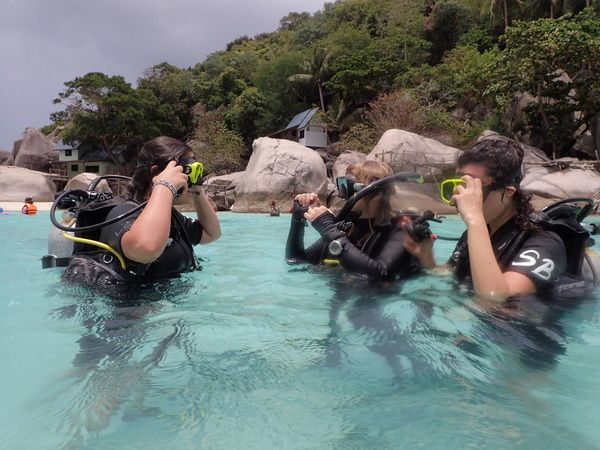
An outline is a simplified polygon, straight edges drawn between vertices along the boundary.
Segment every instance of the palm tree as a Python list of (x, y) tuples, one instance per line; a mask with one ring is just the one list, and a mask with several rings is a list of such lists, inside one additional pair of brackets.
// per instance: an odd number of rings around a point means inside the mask
[(332, 59), (332, 55), (325, 49), (320, 47), (315, 47), (311, 60), (305, 60), (302, 66), (303, 73), (294, 74), (287, 78), (290, 83), (307, 86), (315, 85), (318, 89), (322, 112), (326, 112), (326, 107), (323, 92), (323, 83), (329, 79), (330, 75), (330, 68)]

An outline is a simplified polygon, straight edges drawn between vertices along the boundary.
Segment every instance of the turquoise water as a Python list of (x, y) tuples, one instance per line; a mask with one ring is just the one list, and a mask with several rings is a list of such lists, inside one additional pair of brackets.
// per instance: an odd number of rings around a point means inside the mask
[[(600, 308), (595, 298), (561, 311), (533, 301), (510, 314), (489, 314), (450, 278), (424, 276), (377, 288), (358, 278), (330, 270), (287, 265), (282, 258), (290, 217), (221, 214), (223, 237), (213, 245), (196, 247), (204, 269), (171, 282), (110, 298), (60, 284), (60, 269), (41, 270), (40, 257), (45, 254), (49, 227), (47, 212), (31, 217), (16, 215), (0, 216), (2, 268), (0, 272), (0, 354), (2, 358), (0, 422), (1, 448), (163, 449), (168, 448), (285, 449), (326, 448), (529, 449), (600, 448)], [(433, 228), (450, 236), (462, 231), (461, 221), (451, 217)], [(438, 260), (446, 259), (454, 244), (440, 240), (436, 245)]]

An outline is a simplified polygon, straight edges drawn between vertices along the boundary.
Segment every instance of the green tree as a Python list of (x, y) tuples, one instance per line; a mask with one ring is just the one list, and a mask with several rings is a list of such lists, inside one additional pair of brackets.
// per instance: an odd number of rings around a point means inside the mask
[(225, 122), (225, 117), (224, 108), (222, 107), (213, 111), (205, 112), (200, 115), (197, 128), (194, 133), (193, 138), (189, 143), (198, 158), (204, 165), (207, 174), (219, 174), (235, 172), (243, 169), (243, 155), (245, 151), (244, 143), (242, 137), (237, 133), (229, 129)]
[(121, 146), (133, 150), (140, 147), (143, 142), (160, 134), (160, 127), (164, 124), (160, 104), (151, 91), (144, 89), (135, 90), (120, 76), (108, 76), (102, 73), (93, 72), (64, 83), (66, 89), (60, 93), (53, 103), (66, 105), (65, 113), (61, 117), (68, 122), (62, 138), (69, 142), (79, 142), (95, 145), (106, 152), (114, 163), (123, 169), (123, 163), (113, 152)]
[(242, 135), (247, 143), (251, 143), (259, 134), (259, 122), (266, 109), (264, 98), (260, 93), (256, 87), (249, 87), (244, 90), (236, 99), (228, 110), (225, 116), (225, 120), (229, 127)]
[(585, 11), (572, 20), (566, 18), (556, 19), (544, 19), (532, 22), (520, 22), (516, 26), (508, 28), (505, 38), (506, 48), (495, 62), (490, 73), (496, 76), (495, 81), (488, 90), (502, 110), (513, 107), (516, 93), (528, 93), (535, 97), (535, 102), (525, 109), (524, 128), (535, 137), (549, 143), (553, 156), (557, 156), (557, 151), (571, 140), (578, 131), (590, 129), (592, 119), (600, 110), (600, 21), (593, 16), (590, 11)]
[(324, 113), (327, 110), (323, 92), (323, 84), (329, 79), (330, 73), (330, 66), (332, 58), (331, 54), (325, 49), (320, 47), (316, 47), (313, 52), (311, 59), (305, 60), (302, 66), (303, 72), (292, 75), (288, 78), (288, 82), (301, 86), (316, 86), (319, 96), (321, 109)]

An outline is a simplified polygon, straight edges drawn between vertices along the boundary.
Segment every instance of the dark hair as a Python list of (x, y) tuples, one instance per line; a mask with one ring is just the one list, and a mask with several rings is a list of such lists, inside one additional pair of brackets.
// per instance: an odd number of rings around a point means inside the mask
[(26, 198), (25, 198), (24, 202), (27, 203), (33, 203), (33, 201), (32, 197), (28, 197)]
[[(188, 145), (183, 142), (173, 138), (165, 136), (160, 136), (145, 143), (140, 152), (137, 159), (137, 165), (131, 181), (128, 187), (129, 198), (142, 202), (151, 185), (152, 178), (165, 169), (168, 163), (173, 160), (177, 161), (184, 155), (192, 150)], [(158, 166), (153, 170), (151, 167)]]
[(495, 182), (504, 187), (513, 185), (516, 189), (512, 199), (516, 211), (515, 218), (516, 224), (519, 229), (530, 231), (538, 230), (538, 226), (533, 223), (529, 218), (534, 211), (531, 201), (531, 195), (520, 189), (520, 183), (523, 178), (522, 166), (524, 153), (523, 148), (518, 142), (506, 139), (482, 139), (460, 155), (456, 161), (459, 168), (469, 164), (477, 164), (485, 167), (488, 176), (493, 177)]

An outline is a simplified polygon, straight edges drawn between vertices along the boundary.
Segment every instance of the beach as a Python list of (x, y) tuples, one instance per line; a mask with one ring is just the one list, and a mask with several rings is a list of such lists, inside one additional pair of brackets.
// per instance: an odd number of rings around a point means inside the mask
[[(0, 202), (0, 207), (6, 212), (20, 212), (25, 202)], [(38, 212), (45, 211), (50, 211), (53, 202), (35, 202), (34, 204), (38, 207)]]

